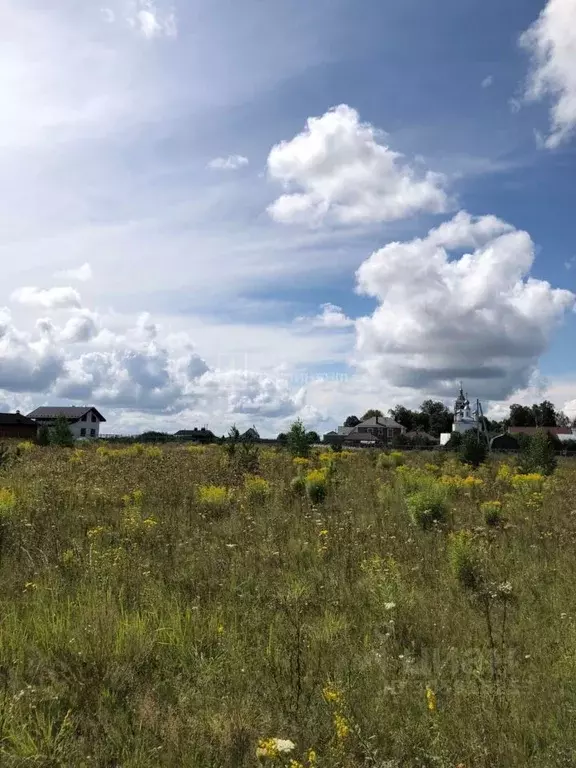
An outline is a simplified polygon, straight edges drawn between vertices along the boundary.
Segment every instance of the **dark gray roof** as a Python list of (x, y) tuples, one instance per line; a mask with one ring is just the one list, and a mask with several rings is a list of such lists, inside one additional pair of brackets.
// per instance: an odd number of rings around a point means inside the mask
[(36, 423), (31, 419), (19, 413), (0, 413), (0, 425), (19, 424), (32, 426), (36, 426)]
[(180, 430), (175, 433), (175, 436), (214, 436), (214, 433), (210, 430), (204, 427), (202, 428), (186, 429)]
[(59, 416), (63, 416), (70, 420), (79, 420), (85, 414), (92, 412), (96, 414), (101, 422), (105, 422), (105, 419), (96, 408), (89, 406), (83, 406), (79, 407), (41, 407), (36, 409), (28, 415), (29, 418), (37, 420), (50, 419), (55, 419)]
[(379, 426), (388, 428), (392, 428), (403, 429), (402, 425), (401, 425), (391, 418), (385, 417), (377, 417), (377, 416), (366, 420), (357, 425), (354, 429), (356, 429), (361, 426)]

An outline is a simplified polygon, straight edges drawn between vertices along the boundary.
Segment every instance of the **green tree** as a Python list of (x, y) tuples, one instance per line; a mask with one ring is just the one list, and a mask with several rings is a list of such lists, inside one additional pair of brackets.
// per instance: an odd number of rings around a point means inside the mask
[(287, 437), (286, 433), (279, 433), (276, 439), (283, 447), (287, 444)]
[(361, 423), (359, 418), (358, 417), (354, 415), (349, 415), (344, 422), (344, 426), (347, 427), (353, 428), (357, 426), (357, 425)]
[(310, 443), (308, 439), (308, 434), (301, 419), (298, 419), (292, 424), (290, 429), (287, 434), (287, 447), (292, 456), (297, 457), (308, 458), (310, 451)]
[(561, 411), (556, 414), (556, 426), (561, 427), (571, 427), (571, 421), (569, 417), (562, 411)]
[(450, 451), (458, 452), (462, 445), (463, 437), (462, 433), (453, 431), (447, 443), (445, 444), (444, 449)]
[(510, 408), (509, 425), (513, 427), (531, 427), (536, 426), (535, 415), (533, 410), (528, 406), (517, 404), (512, 404)]
[(361, 421), (365, 421), (372, 418), (377, 417), (383, 417), (383, 412), (377, 409), (369, 409), (363, 416), (361, 420)]
[(520, 470), (524, 473), (538, 472), (547, 475), (551, 475), (555, 471), (557, 464), (556, 449), (562, 446), (545, 429), (539, 429), (529, 440), (520, 442), (520, 459), (519, 464)]
[(461, 462), (472, 466), (476, 468), (486, 460), (487, 454), (487, 445), (483, 435), (478, 434), (476, 430), (470, 430), (464, 433), (459, 451), (459, 457)]
[(403, 406), (399, 405), (389, 410), (389, 416), (401, 425), (405, 427), (407, 431), (413, 431), (417, 426), (414, 412)]
[(311, 446), (312, 445), (318, 443), (322, 440), (316, 431), (309, 431), (307, 434), (307, 438)]
[(37, 436), (37, 444), (41, 446), (48, 446), (51, 441), (50, 431), (47, 426), (44, 425), (39, 428)]
[(451, 431), (453, 423), (453, 415), (445, 405), (440, 401), (427, 400), (422, 403), (421, 412), (428, 417), (429, 425), (427, 431), (435, 437), (439, 437), (441, 433), (447, 433)]
[(556, 417), (556, 412), (554, 404), (546, 400), (532, 407), (532, 409), (534, 416), (535, 425), (539, 427), (552, 427), (557, 426)]
[(72, 447), (74, 444), (74, 438), (67, 420), (63, 415), (59, 415), (56, 419), (55, 422), (50, 431), (50, 442), (54, 445), (65, 447)]

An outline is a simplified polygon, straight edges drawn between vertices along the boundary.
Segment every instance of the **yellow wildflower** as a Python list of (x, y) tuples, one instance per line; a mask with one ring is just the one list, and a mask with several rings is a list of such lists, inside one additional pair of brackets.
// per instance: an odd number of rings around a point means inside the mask
[(104, 526), (97, 526), (92, 528), (87, 531), (87, 536), (89, 539), (93, 539), (103, 535), (107, 532), (107, 528)]
[(324, 698), (327, 703), (332, 703), (337, 704), (342, 703), (343, 699), (342, 692), (338, 688), (331, 684), (328, 684), (323, 690), (323, 694)]
[(334, 726), (336, 734), (337, 740), (340, 742), (344, 741), (348, 736), (350, 732), (350, 727), (347, 720), (339, 711), (334, 714)]
[(496, 476), (497, 480), (505, 482), (509, 481), (514, 475), (514, 471), (512, 467), (508, 464), (502, 464), (499, 468)]
[(437, 701), (435, 692), (428, 686), (426, 688), (426, 698), (427, 706), (428, 710), (432, 713), (436, 712), (437, 708)]
[(219, 486), (210, 485), (206, 486), (200, 486), (197, 491), (198, 499), (201, 503), (209, 506), (218, 507), (225, 506), (230, 500), (230, 493), (227, 488)]
[(244, 487), (247, 498), (251, 501), (257, 503), (261, 503), (265, 501), (271, 490), (270, 484), (266, 479), (256, 476), (246, 476), (244, 480)]
[(0, 512), (7, 512), (13, 509), (16, 503), (16, 497), (15, 493), (11, 490), (6, 488), (0, 488)]
[(307, 761), (309, 766), (315, 766), (317, 763), (317, 754), (315, 750), (313, 749), (309, 749), (308, 752), (307, 757)]
[(513, 476), (511, 481), (514, 488), (518, 490), (537, 491), (541, 491), (544, 481), (544, 475), (537, 473), (530, 473), (528, 474), (521, 474)]

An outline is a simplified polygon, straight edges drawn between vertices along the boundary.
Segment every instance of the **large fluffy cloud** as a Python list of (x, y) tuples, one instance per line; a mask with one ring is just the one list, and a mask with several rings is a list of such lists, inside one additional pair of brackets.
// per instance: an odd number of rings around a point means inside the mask
[(521, 44), (532, 54), (533, 64), (527, 87), (526, 95), (528, 99), (537, 100), (550, 97), (553, 102), (550, 115), (551, 131), (546, 143), (548, 147), (556, 147), (568, 138), (576, 130), (576, 0), (548, 0), (547, 4), (537, 20), (521, 37)]
[(81, 299), (79, 294), (73, 287), (55, 287), (47, 289), (41, 289), (36, 287), (28, 286), (17, 289), (12, 295), (12, 300), (22, 304), (34, 307), (40, 307), (48, 309), (56, 309), (81, 308)]
[(36, 338), (18, 331), (14, 325), (10, 312), (5, 308), (0, 308), (0, 389), (13, 393), (35, 393), (44, 391), (52, 387), (64, 371), (64, 356), (58, 348), (54, 346), (48, 336), (41, 334)]
[[(465, 378), (472, 390), (488, 399), (499, 399), (527, 384), (540, 356), (547, 348), (551, 332), (564, 313), (574, 305), (576, 297), (570, 291), (551, 288), (549, 283), (529, 277), (534, 258), (534, 246), (530, 236), (493, 217), (473, 218), (462, 211), (451, 221), (430, 232), (427, 237), (406, 242), (393, 242), (372, 254), (357, 271), (358, 291), (378, 299), (379, 305), (372, 315), (357, 321), (357, 354), (360, 363), (393, 385), (445, 393), (453, 390), (455, 380)], [(451, 257), (450, 251), (472, 249), (459, 257)]]
[(309, 118), (305, 130), (289, 141), (284, 141), (272, 148), (268, 158), (268, 173), (272, 179), (280, 181), (289, 191), (277, 199), (268, 209), (273, 219), (285, 223), (301, 222), (315, 224), (327, 220), (347, 224), (398, 220), (422, 211), (437, 213), (445, 211), (448, 205), (443, 176), (430, 172), (418, 173), (403, 161), (402, 156), (379, 141), (381, 135), (371, 124), (360, 122), (358, 112), (346, 105), (340, 105), (321, 116)]
[[(45, 403), (92, 403), (116, 413), (154, 414), (158, 420), (191, 413), (210, 424), (229, 425), (236, 420), (241, 424), (254, 419), (265, 425), (295, 416), (305, 405), (302, 391), (296, 391), (287, 377), (246, 370), (212, 368), (198, 353), (186, 334), (166, 332), (146, 313), (128, 325), (122, 316), (103, 316), (84, 308), (63, 311), (59, 302), (49, 309), (50, 316), (39, 318), (31, 330), (22, 330), (17, 327), (8, 308), (0, 310), (0, 393), (3, 401), (29, 398), (30, 406)], [(141, 418), (133, 417), (125, 423), (142, 422)], [(45, 309), (47, 302), (35, 302)]]

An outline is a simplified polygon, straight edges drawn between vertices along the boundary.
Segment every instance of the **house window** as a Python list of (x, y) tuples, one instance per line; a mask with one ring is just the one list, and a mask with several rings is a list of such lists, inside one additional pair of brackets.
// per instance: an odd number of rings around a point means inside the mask
[(82, 437), (86, 436), (86, 428), (81, 428), (80, 433), (80, 434)]
[(86, 422), (87, 420), (87, 414), (85, 414), (81, 417), (81, 421)]
[(90, 435), (91, 437), (95, 437), (96, 435), (96, 431), (95, 429), (91, 429), (90, 431)]
[(97, 418), (95, 414), (93, 413), (91, 416), (91, 420), (93, 423), (97, 421)]

